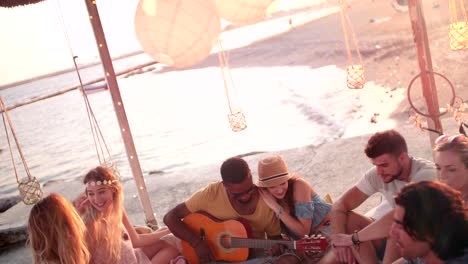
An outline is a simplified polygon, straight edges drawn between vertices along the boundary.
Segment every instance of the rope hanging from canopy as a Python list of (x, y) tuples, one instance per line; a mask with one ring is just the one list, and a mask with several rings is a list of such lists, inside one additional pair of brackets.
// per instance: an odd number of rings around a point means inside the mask
[[(230, 95), (230, 93), (234, 93), (235, 91), (234, 83), (229, 69), (228, 60), (224, 51), (220, 40), (218, 40), (218, 44), (219, 48), (218, 51), (218, 57), (222, 74), (229, 110), (228, 118), (231, 128), (234, 132), (238, 132), (243, 130), (247, 128), (247, 125), (245, 117), (239, 106), (236, 108)], [(231, 92), (229, 86), (231, 86)]]
[(465, 5), (464, 0), (459, 0), (460, 11), (462, 18), (458, 19), (459, 12), (458, 12), (456, 0), (449, 0), (450, 24), (449, 30), (450, 44), (450, 48), (453, 50), (459, 50), (468, 48), (468, 17), (465, 9)]
[[(357, 40), (349, 17), (346, 11), (346, 4), (344, 0), (340, 0), (340, 15), (342, 28), (345, 42), (347, 55), (349, 64), (347, 67), (347, 87), (351, 89), (360, 89), (364, 87), (365, 81), (366, 83), (364, 74), (365, 72), (363, 64), (361, 55), (359, 49)], [(355, 64), (353, 60), (353, 56), (351, 50), (350, 39), (349, 41), (348, 30), (351, 36), (351, 40), (353, 44), (359, 60), (359, 64)]]
[[(4, 125), (6, 137), (8, 145), (13, 168), (16, 178), (21, 199), (25, 204), (30, 205), (35, 203), (41, 199), (43, 193), (41, 189), (40, 185), (37, 179), (32, 176), (21, 148), (15, 131), (12, 122), (10, 118), (6, 107), (2, 98), (0, 96), (0, 107), (2, 111), (2, 117)], [(15, 142), (16, 146), (18, 152), (27, 177), (20, 179), (18, 171), (13, 153), (13, 148), (10, 139), (9, 134), (9, 130), (12, 135)]]
[(60, 4), (57, 0), (55, 7), (58, 18), (60, 21), (61, 25), (67, 44), (70, 54), (73, 60), (74, 69), (76, 73), (77, 77), (79, 81), (79, 89), (81, 93), (86, 107), (87, 115), (91, 130), (95, 147), (96, 152), (100, 165), (105, 166), (111, 169), (116, 177), (120, 180), (120, 174), (118, 169), (116, 165), (113, 161), (108, 147), (92, 108), (87, 95), (84, 88), (83, 83), (79, 69), (76, 61), (78, 57), (74, 55), (70, 39), (68, 35), (64, 21)]

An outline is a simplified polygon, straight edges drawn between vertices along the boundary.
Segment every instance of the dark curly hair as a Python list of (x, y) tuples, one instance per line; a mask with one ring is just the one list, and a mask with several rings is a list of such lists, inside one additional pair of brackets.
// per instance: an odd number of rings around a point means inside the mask
[(405, 231), (416, 240), (430, 242), (432, 251), (441, 259), (445, 260), (463, 255), (464, 250), (467, 246), (468, 231), (467, 218), (464, 211), (464, 204), (460, 192), (443, 183), (435, 181), (420, 181), (422, 182), (411, 183), (405, 186), (395, 198), (396, 205), (403, 207), (405, 211), (402, 224)]
[(232, 157), (224, 161), (220, 169), (221, 176), (224, 183), (231, 184), (236, 184), (241, 183), (247, 178), (251, 175), (251, 172), (247, 162), (243, 158), (237, 157)]

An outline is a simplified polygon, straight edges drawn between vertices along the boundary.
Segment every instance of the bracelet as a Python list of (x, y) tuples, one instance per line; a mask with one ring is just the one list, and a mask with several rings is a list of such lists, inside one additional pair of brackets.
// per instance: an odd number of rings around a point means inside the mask
[(356, 248), (358, 250), (359, 250), (361, 242), (359, 239), (358, 235), (358, 231), (356, 231), (358, 230), (354, 231), (351, 237), (351, 240), (353, 244)]
[(284, 211), (283, 207), (280, 207), (278, 211), (278, 212), (275, 213), (275, 214), (278, 219), (282, 216), (281, 215)]

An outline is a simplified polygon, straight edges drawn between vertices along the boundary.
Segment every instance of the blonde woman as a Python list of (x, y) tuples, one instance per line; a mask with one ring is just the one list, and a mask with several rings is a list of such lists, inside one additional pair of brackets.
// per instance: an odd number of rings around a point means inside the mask
[(138, 264), (156, 263), (160, 264), (167, 263), (179, 255), (179, 251), (173, 246), (160, 238), (170, 233), (167, 228), (145, 234), (138, 234), (133, 226), (124, 210), (123, 203), (123, 192), (121, 183), (118, 181), (110, 169), (106, 167), (99, 166), (87, 173), (84, 179), (84, 183), (86, 187), (85, 194), (78, 198), (75, 202), (80, 210), (83, 219), (88, 229), (87, 238), (92, 257), (93, 263), (123, 263), (140, 263)]
[(28, 242), (32, 250), (33, 263), (37, 264), (42, 263), (79, 264), (88, 264), (90, 260), (90, 255), (85, 242), (85, 231), (86, 229), (82, 220), (71, 203), (61, 196), (57, 194), (52, 193), (35, 204), (31, 210), (29, 217), (28, 224), (29, 237)]
[(453, 188), (461, 192), (466, 207), (468, 203), (468, 139), (465, 135), (461, 134), (459, 135), (451, 136), (443, 135), (436, 139), (435, 144), (435, 161), (439, 175), (439, 179)]

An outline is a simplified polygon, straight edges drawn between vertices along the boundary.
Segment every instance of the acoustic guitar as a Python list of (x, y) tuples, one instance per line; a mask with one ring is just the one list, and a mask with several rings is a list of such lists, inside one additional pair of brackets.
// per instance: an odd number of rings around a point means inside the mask
[[(247, 260), (249, 255), (249, 248), (270, 248), (276, 244), (280, 244), (284, 245), (288, 248), (309, 253), (320, 253), (325, 251), (328, 246), (328, 242), (325, 237), (319, 236), (306, 237), (299, 240), (277, 240), (255, 239), (248, 238), (248, 234), (249, 226), (241, 220), (231, 220), (221, 221), (208, 214), (204, 213), (193, 213), (186, 216), (183, 221), (191, 231), (199, 235), (201, 239), (207, 241), (212, 251), (216, 261), (239, 262)], [(191, 264), (197, 264), (199, 263), (197, 254), (190, 244), (182, 240), (182, 246), (183, 254)]]

